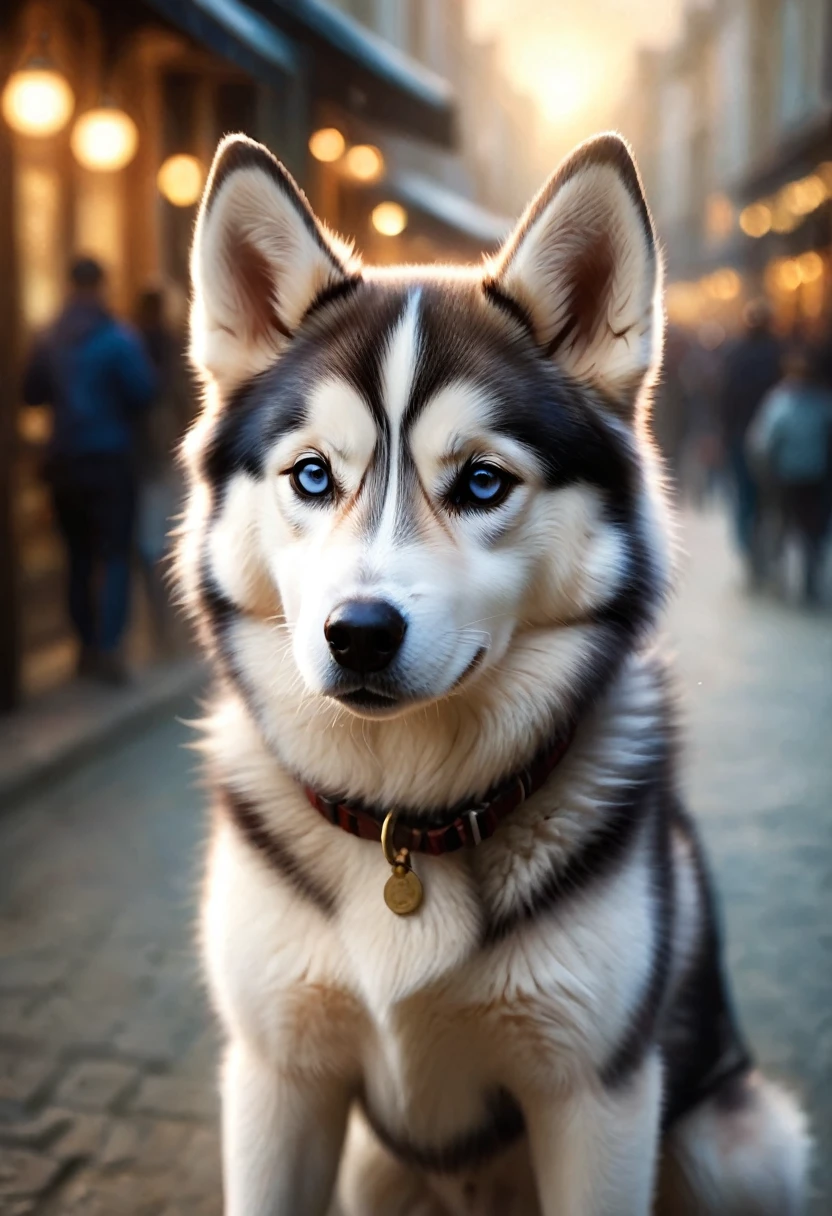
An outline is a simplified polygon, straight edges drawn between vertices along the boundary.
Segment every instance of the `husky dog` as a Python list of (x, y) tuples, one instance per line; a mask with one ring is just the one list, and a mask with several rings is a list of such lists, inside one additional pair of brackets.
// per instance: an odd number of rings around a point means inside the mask
[(544, 186), (501, 251), (483, 267), (370, 269), (317, 221), (287, 171), (263, 148), (240, 136), (220, 144), (200, 210), (193, 252), (192, 355), (205, 383), (205, 410), (185, 443), (191, 492), (179, 553), (180, 581), (219, 680), (204, 742), (215, 807), (201, 925), (209, 985), (227, 1040), (222, 1076), (226, 1216), (323, 1216), (334, 1202), (345, 1216), (787, 1216), (799, 1212), (809, 1156), (804, 1116), (790, 1098), (755, 1072), (726, 994), (714, 906), (696, 833), (679, 800), (673, 698), (654, 634), (671, 572), (667, 519), (644, 418), (663, 343), (659, 252), (636, 169), (624, 141), (608, 134), (582, 145)]

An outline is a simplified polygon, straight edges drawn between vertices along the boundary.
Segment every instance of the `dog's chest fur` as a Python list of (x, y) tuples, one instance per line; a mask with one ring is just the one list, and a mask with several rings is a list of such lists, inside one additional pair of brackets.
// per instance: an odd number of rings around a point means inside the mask
[[(656, 726), (663, 698), (652, 662), (636, 659), (628, 665), (595, 714), (583, 725), (553, 782), (521, 808), (492, 840), (472, 851), (414, 862), (425, 887), (425, 904), (416, 916), (399, 919), (386, 908), (381, 893), (389, 871), (379, 847), (340, 831), (320, 818), (268, 751), (241, 703), (229, 701), (209, 739), (217, 782), (226, 792), (211, 846), (204, 914), (204, 940), (213, 991), (224, 1019), (278, 1067), (343, 1075), (363, 1099), (374, 1126), (399, 1150), (426, 1162), (492, 1133), (510, 1138), (516, 1128), (515, 1102), (609, 1069), (645, 999), (657, 950), (651, 802), (660, 795), (644, 774), (661, 763)], [(256, 807), (281, 847), (284, 869), (274, 865), (239, 830), (227, 806), (237, 797)], [(636, 784), (640, 800), (627, 811), (626, 800)]]

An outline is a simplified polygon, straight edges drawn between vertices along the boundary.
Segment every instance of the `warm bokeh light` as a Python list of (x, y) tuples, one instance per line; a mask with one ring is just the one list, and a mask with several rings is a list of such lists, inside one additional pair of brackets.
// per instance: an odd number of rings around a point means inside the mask
[(668, 285), (666, 292), (666, 305), (668, 318), (674, 324), (685, 326), (693, 326), (699, 319), (702, 307), (702, 292), (698, 283), (680, 280)]
[(820, 176), (814, 174), (808, 177), (792, 182), (781, 190), (781, 200), (785, 209), (794, 216), (802, 217), (809, 214), (822, 204), (827, 196), (827, 187)]
[(199, 199), (204, 182), (205, 174), (201, 163), (194, 155), (178, 154), (168, 157), (162, 164), (157, 175), (157, 187), (164, 198), (174, 206), (185, 207), (195, 204)]
[(2, 113), (9, 126), (18, 133), (30, 136), (44, 137), (55, 134), (65, 126), (71, 116), (75, 102), (71, 87), (63, 76), (50, 68), (25, 68), (11, 74), (2, 92)]
[(801, 272), (795, 259), (787, 258), (780, 258), (769, 263), (765, 273), (765, 281), (770, 290), (789, 293), (796, 291), (801, 282)]
[(400, 204), (393, 202), (384, 202), (377, 205), (372, 212), (372, 224), (379, 233), (386, 236), (396, 236), (405, 230), (408, 220), (407, 212)]
[(102, 107), (85, 112), (76, 122), (71, 135), (71, 147), (76, 160), (85, 168), (96, 171), (109, 172), (117, 171), (128, 165), (135, 155), (138, 144), (138, 130), (132, 119), (123, 111), (108, 107)]
[(706, 202), (706, 214), (705, 218), (707, 234), (712, 238), (723, 239), (730, 235), (734, 222), (734, 209), (730, 200), (726, 195), (718, 193), (709, 196)]
[(802, 255), (796, 259), (797, 268), (800, 275), (801, 282), (806, 283), (811, 283), (821, 278), (824, 268), (824, 263), (822, 257), (817, 252), (811, 251)]
[(355, 145), (347, 152), (344, 166), (349, 175), (360, 182), (373, 182), (380, 178), (384, 170), (384, 159), (382, 153), (377, 147), (370, 145)]
[(325, 163), (331, 163), (340, 159), (344, 152), (346, 146), (346, 142), (341, 132), (336, 128), (331, 127), (317, 130), (310, 137), (308, 143), (309, 150), (314, 158)]
[(742, 230), (745, 234), (753, 238), (759, 238), (765, 235), (772, 229), (772, 215), (771, 208), (765, 203), (759, 202), (750, 205), (743, 209), (739, 217), (739, 223)]
[(777, 234), (787, 234), (795, 230), (800, 222), (800, 217), (784, 205), (781, 193), (775, 201), (772, 213), (771, 229)]
[(742, 282), (738, 273), (730, 268), (720, 268), (703, 281), (704, 288), (711, 297), (719, 301), (726, 302), (736, 298), (740, 293)]

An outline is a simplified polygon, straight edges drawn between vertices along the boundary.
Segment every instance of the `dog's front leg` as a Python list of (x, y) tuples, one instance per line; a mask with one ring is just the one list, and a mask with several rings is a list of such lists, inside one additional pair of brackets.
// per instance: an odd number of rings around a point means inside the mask
[(649, 1216), (654, 1192), (658, 1152), (661, 1099), (661, 1067), (658, 1059), (652, 1055), (628, 1080), (610, 1091), (600, 1086), (581, 1089), (564, 1098), (550, 1101), (540, 1099), (528, 1105), (526, 1115), (542, 1216)]
[(344, 1082), (326, 1082), (319, 1076), (305, 1078), (276, 1070), (242, 1043), (236, 1041), (227, 1051), (222, 1078), (223, 1167), (225, 1192), (225, 1216), (324, 1216), (329, 1206), (344, 1138), (350, 1098)]

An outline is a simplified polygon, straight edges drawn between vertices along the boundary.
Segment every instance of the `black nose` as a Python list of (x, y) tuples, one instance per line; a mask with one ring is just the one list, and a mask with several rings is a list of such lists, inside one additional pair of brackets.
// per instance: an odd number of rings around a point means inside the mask
[(349, 600), (339, 605), (325, 623), (324, 632), (332, 655), (340, 665), (350, 670), (362, 673), (377, 672), (387, 667), (399, 649), (406, 631), (406, 621), (394, 606), (382, 600)]

